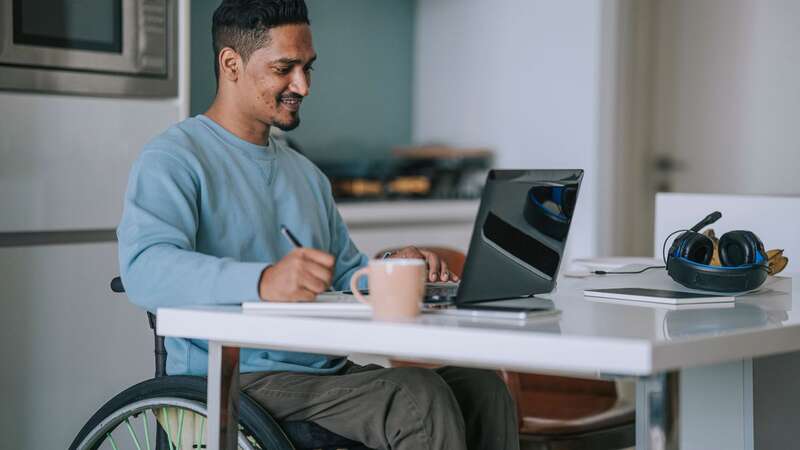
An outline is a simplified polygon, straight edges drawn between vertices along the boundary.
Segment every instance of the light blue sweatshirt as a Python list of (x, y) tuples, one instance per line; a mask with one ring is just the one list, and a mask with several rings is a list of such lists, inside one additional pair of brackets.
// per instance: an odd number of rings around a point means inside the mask
[[(150, 311), (169, 306), (225, 304), (259, 301), (258, 284), (262, 271), (291, 251), (293, 246), (279, 233), (280, 224), (286, 224), (304, 246), (323, 250), (335, 256), (334, 289), (347, 289), (352, 272), (367, 263), (367, 258), (354, 245), (333, 201), (329, 182), (317, 167), (303, 156), (271, 138), (266, 146), (255, 145), (239, 138), (206, 116), (200, 115), (176, 124), (147, 144), (131, 169), (121, 222), (117, 230), (121, 275), (128, 297), (136, 304)], [(289, 371), (313, 373), (333, 373), (344, 365), (346, 358), (314, 354), (267, 350), (241, 349), (241, 372), (266, 371)], [(167, 338), (167, 373), (202, 375), (207, 373), (207, 341)]]

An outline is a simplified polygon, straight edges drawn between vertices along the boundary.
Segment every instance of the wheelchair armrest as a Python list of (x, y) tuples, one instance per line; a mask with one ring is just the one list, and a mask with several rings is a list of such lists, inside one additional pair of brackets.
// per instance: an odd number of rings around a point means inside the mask
[[(154, 338), (155, 373), (156, 377), (166, 376), (166, 365), (167, 353), (164, 341), (164, 337), (157, 335), (156, 331), (157, 319), (155, 314), (148, 311), (147, 314), (149, 325), (153, 332)], [(124, 293), (125, 289), (120, 276), (112, 278), (110, 285), (112, 291), (116, 293)]]
[(155, 314), (151, 312), (147, 312), (148, 320), (154, 336), (155, 373), (155, 376), (158, 377), (166, 375), (166, 366), (167, 352), (165, 346), (164, 337), (157, 335), (156, 330), (157, 318)]

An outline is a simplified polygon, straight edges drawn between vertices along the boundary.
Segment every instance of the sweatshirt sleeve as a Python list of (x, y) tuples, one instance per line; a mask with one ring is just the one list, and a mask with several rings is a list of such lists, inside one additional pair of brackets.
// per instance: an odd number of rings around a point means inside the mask
[[(335, 290), (350, 290), (350, 278), (356, 270), (367, 265), (369, 258), (358, 249), (350, 237), (348, 229), (335, 204), (328, 179), (323, 176), (324, 182), (324, 191), (327, 205), (331, 235), (331, 254), (336, 258), (332, 285)], [(363, 290), (367, 287), (367, 280), (365, 276), (359, 285)]]
[(121, 276), (128, 296), (135, 304), (152, 311), (158, 307), (209, 304), (230, 304), (258, 300), (258, 280), (267, 263), (242, 262), (229, 258), (221, 258), (195, 252), (198, 223), (198, 198), (201, 186), (197, 175), (176, 157), (165, 151), (149, 149), (142, 154), (132, 168), (125, 196), (122, 220), (117, 230)]

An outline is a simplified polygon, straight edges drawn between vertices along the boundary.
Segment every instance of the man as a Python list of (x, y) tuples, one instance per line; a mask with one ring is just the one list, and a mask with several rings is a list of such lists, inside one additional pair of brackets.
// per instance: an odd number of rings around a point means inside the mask
[[(245, 301), (310, 301), (330, 286), (345, 289), (354, 271), (366, 264), (368, 258), (356, 249), (334, 204), (328, 180), (310, 161), (268, 136), (272, 125), (287, 131), (298, 126), (300, 104), (309, 91), (314, 52), (306, 7), (302, 0), (225, 0), (215, 12), (212, 29), (218, 86), (216, 98), (206, 113), (177, 124), (147, 144), (132, 169), (118, 232), (121, 273), (130, 299), (150, 311), (159, 306), (239, 303)], [(519, 447), (514, 407), (506, 388), (494, 372), (450, 367), (438, 369), (362, 367), (335, 356), (267, 350), (241, 349), (242, 388), (279, 420), (310, 420), (338, 434), (377, 449), (514, 449)], [(167, 373), (204, 375), (207, 371), (207, 342), (187, 339), (167, 339)], [(407, 247), (391, 256), (426, 258), (431, 281), (452, 279), (446, 265), (434, 254)], [(287, 224), (305, 247), (295, 250), (279, 233), (280, 224)]]

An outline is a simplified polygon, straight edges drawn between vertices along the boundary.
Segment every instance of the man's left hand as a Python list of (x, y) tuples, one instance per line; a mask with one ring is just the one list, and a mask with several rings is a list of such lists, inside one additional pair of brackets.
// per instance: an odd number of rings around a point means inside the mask
[(459, 277), (451, 272), (448, 267), (446, 262), (441, 258), (436, 253), (410, 246), (395, 251), (387, 258), (400, 258), (423, 259), (426, 261), (428, 272), (428, 281), (432, 282), (441, 281), (459, 281)]

